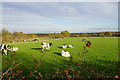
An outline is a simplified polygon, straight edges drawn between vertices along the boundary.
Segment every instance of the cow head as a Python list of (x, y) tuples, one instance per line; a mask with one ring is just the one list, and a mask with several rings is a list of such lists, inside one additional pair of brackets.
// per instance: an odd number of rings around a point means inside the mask
[(51, 43), (48, 44), (51, 46), (53, 46), (53, 44)]
[(11, 47), (9, 46), (11, 45), (7, 45), (7, 48)]

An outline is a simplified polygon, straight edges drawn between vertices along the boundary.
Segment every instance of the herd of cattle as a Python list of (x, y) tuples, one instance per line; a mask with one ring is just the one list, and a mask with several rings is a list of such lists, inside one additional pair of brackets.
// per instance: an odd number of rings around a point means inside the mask
[[(47, 43), (43, 42), (41, 43), (42, 49), (43, 52), (45, 48), (48, 50), (50, 50), (50, 47), (54, 45), (51, 43)], [(66, 53), (63, 49), (61, 52), (61, 56), (68, 57), (70, 57), (70, 53), (67, 51)], [(74, 46), (75, 45), (71, 45), (67, 46), (66, 44), (62, 44), (64, 45), (60, 48), (66, 49), (64, 48), (73, 48)], [(88, 40), (86, 39), (81, 40), (85, 42), (87, 47), (90, 47), (91, 43), (90, 41), (86, 41)]]
[[(51, 43), (47, 43), (43, 42), (41, 43), (42, 49), (43, 52), (45, 48), (48, 50), (50, 50), (50, 47), (54, 45)], [(62, 50), (61, 55), (65, 57), (70, 57), (70, 53), (68, 52), (64, 52), (66, 51)], [(62, 44), (64, 45), (60, 48), (66, 49), (64, 48), (73, 48), (75, 46), (71, 45), (67, 46), (66, 44)]]
[[(16, 47), (10, 47), (10, 45), (1, 44), (0, 47), (0, 49), (3, 55), (5, 54), (6, 56), (7, 54), (8, 49), (10, 51), (14, 51), (14, 52), (18, 50), (18, 48)], [(44, 49), (49, 50), (50, 50), (50, 47), (54, 45), (51, 43), (47, 43), (43, 42), (41, 43), (42, 51), (44, 51)], [(70, 57), (70, 53), (67, 51), (66, 53), (63, 49), (61, 52), (61, 56), (68, 57)], [(64, 45), (60, 47), (64, 49), (67, 48), (73, 48), (74, 46), (75, 45), (71, 45), (67, 46), (66, 44), (62, 44)], [(91, 42), (86, 40), (86, 39), (81, 40), (85, 42), (87, 47), (90, 47), (91, 43)]]

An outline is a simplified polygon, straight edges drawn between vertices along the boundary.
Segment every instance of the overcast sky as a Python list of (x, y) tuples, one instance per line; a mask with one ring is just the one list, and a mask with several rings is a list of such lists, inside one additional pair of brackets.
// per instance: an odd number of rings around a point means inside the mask
[(25, 33), (47, 33), (56, 32), (60, 32), (64, 30), (68, 30), (70, 32), (92, 32), (111, 31), (117, 31), (118, 29), (118, 3), (116, 2), (3, 2), (2, 5), (2, 23), (3, 29), (6, 29), (10, 31), (11, 32), (17, 31), (19, 32), (21, 31)]

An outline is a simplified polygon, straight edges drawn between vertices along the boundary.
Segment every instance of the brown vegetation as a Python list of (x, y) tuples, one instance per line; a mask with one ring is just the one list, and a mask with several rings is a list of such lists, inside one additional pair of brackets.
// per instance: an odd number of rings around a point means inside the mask
[(119, 37), (120, 36), (120, 32), (109, 32), (109, 31), (97, 33), (69, 33), (69, 31), (63, 31), (60, 33), (46, 34), (38, 34), (34, 33), (30, 34), (25, 34), (22, 32), (15, 32), (11, 33), (8, 31), (4, 29), (2, 31), (2, 43), (12, 42), (10, 43), (17, 42), (24, 42), (29, 41), (31, 40), (28, 40), (29, 39), (34, 39), (32, 40), (31, 41), (33, 41), (35, 38), (40, 37), (49, 37), (51, 39), (55, 39), (67, 37)]
[(107, 32), (94, 33), (72, 33), (71, 32), (70, 37), (119, 37), (120, 36), (120, 32), (113, 32), (105, 31)]

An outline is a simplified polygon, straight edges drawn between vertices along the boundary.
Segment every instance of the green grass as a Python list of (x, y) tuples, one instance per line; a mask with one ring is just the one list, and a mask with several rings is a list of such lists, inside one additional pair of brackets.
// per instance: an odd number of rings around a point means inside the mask
[[(36, 67), (36, 63), (37, 65), (40, 61), (40, 59), (42, 60), (42, 64), (38, 67), (38, 71), (42, 73), (42, 74), (44, 77), (46, 73), (53, 75), (56, 69), (60, 71), (61, 71), (70, 67), (68, 64), (70, 58), (66, 58), (59, 55), (61, 53), (62, 49), (60, 48), (64, 43), (68, 45), (72, 44), (73, 45), (76, 47), (72, 48), (68, 48), (64, 50), (71, 52), (70, 53), (70, 54), (72, 57), (73, 58), (71, 67), (75, 67), (79, 61), (78, 58), (79, 58), (78, 53), (82, 54), (83, 50), (83, 46), (86, 44), (83, 42), (82, 41), (83, 37), (69, 37), (71, 38), (66, 38), (57, 40), (43, 41), (46, 42), (52, 42), (53, 44), (53, 45), (50, 50), (51, 51), (44, 51), (42, 54), (41, 47), (41, 42), (22, 43), (17, 43), (12, 46), (15, 46), (19, 48), (19, 49), (16, 53), (10, 52), (9, 51), (9, 55), (1, 57), (5, 58), (7, 57), (9, 61), (9, 64), (5, 64), (6, 58), (4, 62), (3, 60), (2, 68), (3, 72), (11, 65), (12, 65), (13, 60), (14, 60), (12, 56), (11, 58), (11, 54), (15, 54), (15, 59), (17, 59), (21, 58), (22, 65), (21, 63), (18, 67), (18, 68), (23, 71), (22, 74), (28, 76), (30, 73), (30, 71), (34, 71)], [(116, 63), (111, 65), (113, 66), (111, 68), (110, 66), (106, 72), (106, 74), (111, 75), (116, 75), (118, 74), (116, 70), (118, 63), (117, 57), (118, 55), (118, 38), (116, 37), (87, 37), (86, 39), (91, 41), (92, 43), (91, 47), (86, 49), (88, 49), (88, 51), (86, 55), (81, 59), (82, 62), (86, 61), (87, 62), (89, 67), (94, 70), (100, 73), (106, 69), (109, 65), (111, 62), (112, 61)], [(83, 73), (84, 78), (85, 77), (85, 73)], [(85, 66), (84, 62), (83, 65), (84, 66)]]

